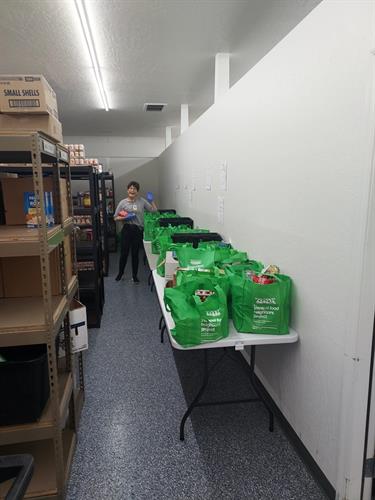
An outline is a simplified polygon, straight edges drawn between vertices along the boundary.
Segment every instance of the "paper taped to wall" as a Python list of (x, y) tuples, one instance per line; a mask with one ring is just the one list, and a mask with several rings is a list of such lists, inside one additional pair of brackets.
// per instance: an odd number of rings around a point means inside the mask
[(212, 187), (212, 181), (211, 172), (209, 171), (207, 172), (206, 173), (206, 181), (205, 188), (207, 191), (211, 191)]
[(218, 223), (223, 224), (224, 222), (224, 199), (222, 196), (218, 196), (217, 201), (217, 217)]
[(219, 169), (219, 182), (220, 190), (223, 191), (227, 191), (227, 163), (228, 162), (224, 161), (220, 164)]

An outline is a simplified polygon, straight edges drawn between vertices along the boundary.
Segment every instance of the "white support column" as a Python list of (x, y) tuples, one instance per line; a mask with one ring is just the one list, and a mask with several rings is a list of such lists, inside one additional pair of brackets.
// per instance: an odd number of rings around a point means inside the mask
[(229, 63), (230, 55), (226, 53), (217, 53), (215, 57), (215, 104), (229, 89), (229, 82), (230, 84), (229, 75)]
[(166, 128), (165, 145), (166, 149), (170, 144), (171, 146), (172, 140), (172, 128), (173, 127), (169, 126), (167, 127)]
[(181, 118), (180, 133), (182, 134), (185, 130), (189, 128), (189, 108), (188, 104), (181, 104)]

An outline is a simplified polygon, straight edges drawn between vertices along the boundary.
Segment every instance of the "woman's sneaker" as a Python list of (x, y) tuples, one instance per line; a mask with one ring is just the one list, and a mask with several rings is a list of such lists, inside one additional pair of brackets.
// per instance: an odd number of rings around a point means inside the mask
[(139, 284), (140, 282), (138, 278), (137, 277), (133, 277), (133, 283), (135, 284)]

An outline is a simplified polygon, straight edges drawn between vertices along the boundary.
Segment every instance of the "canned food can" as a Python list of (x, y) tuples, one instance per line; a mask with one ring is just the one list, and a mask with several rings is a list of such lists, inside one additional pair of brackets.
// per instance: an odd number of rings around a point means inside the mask
[(269, 276), (263, 275), (256, 275), (254, 274), (252, 278), (252, 281), (255, 283), (263, 285), (270, 284), (274, 283), (276, 279)]

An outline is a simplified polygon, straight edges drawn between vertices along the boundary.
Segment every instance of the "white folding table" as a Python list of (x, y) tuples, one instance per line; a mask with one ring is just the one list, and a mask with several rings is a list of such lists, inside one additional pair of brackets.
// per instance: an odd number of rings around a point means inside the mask
[[(166, 280), (157, 274), (156, 270), (152, 270), (152, 274), (162, 314), (159, 324), (159, 329), (161, 329), (161, 342), (163, 342), (163, 336), (165, 329), (168, 333), (170, 342), (173, 348), (184, 351), (195, 350), (203, 350), (204, 358), (204, 373), (202, 385), (194, 399), (183, 416), (180, 426), (180, 440), (184, 441), (184, 429), (185, 423), (194, 408), (200, 406), (207, 406), (261, 401), (265, 406), (269, 413), (269, 430), (273, 432), (273, 414), (268, 404), (262, 396), (259, 390), (254, 372), (256, 347), (258, 345), (284, 344), (293, 343), (298, 341), (298, 333), (291, 329), (289, 334), (281, 335), (242, 333), (237, 332), (231, 320), (229, 322), (229, 336), (218, 341), (198, 345), (193, 347), (185, 348), (178, 344), (175, 340), (171, 332), (175, 325), (171, 313), (167, 311), (164, 302), (164, 291)], [(200, 402), (202, 396), (206, 388), (211, 370), (208, 365), (208, 354), (211, 349), (223, 348), (225, 351), (232, 347), (236, 350), (243, 350), (245, 346), (250, 346), (251, 350), (250, 357), (250, 366), (246, 363), (245, 359), (241, 357), (241, 364), (249, 377), (250, 383), (258, 397), (239, 400), (208, 402)], [(162, 326), (162, 320), (164, 320), (164, 326)]]

